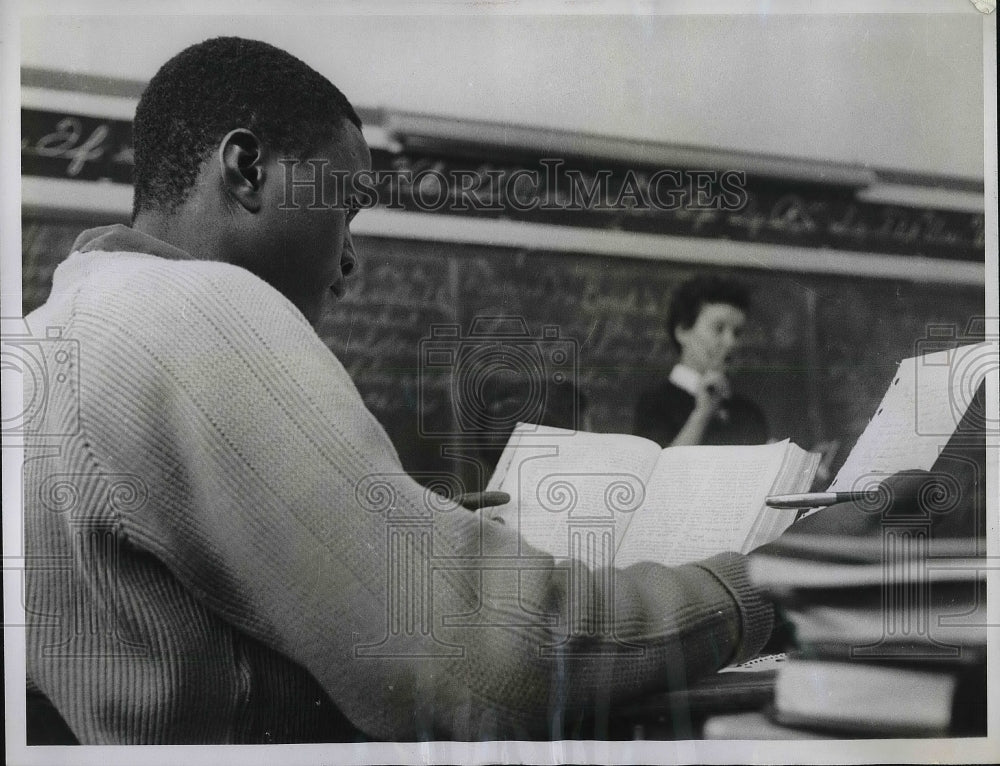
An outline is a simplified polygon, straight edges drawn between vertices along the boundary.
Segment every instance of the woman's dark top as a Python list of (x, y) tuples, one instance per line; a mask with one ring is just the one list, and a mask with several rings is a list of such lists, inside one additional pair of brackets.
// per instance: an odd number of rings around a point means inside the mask
[[(670, 445), (684, 426), (695, 406), (695, 397), (667, 380), (654, 388), (645, 392), (639, 397), (635, 410), (634, 433), (655, 441), (665, 447)], [(751, 401), (737, 396), (725, 401), (709, 422), (701, 443), (709, 445), (745, 444), (761, 444), (767, 441), (766, 421), (762, 412)]]

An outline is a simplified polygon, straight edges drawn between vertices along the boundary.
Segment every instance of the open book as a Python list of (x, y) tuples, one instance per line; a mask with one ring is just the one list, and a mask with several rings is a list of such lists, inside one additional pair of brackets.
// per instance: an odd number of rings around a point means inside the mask
[(509, 492), (511, 503), (488, 510), (491, 516), (518, 530), (526, 542), (555, 556), (585, 559), (591, 564), (623, 567), (643, 560), (674, 566), (725, 551), (746, 552), (777, 537), (793, 522), (796, 511), (768, 509), (763, 502), (769, 494), (800, 492), (809, 488), (820, 458), (787, 441), (760, 446), (701, 446), (662, 448), (656, 443), (638, 436), (581, 432), (519, 424), (510, 438), (487, 489)]

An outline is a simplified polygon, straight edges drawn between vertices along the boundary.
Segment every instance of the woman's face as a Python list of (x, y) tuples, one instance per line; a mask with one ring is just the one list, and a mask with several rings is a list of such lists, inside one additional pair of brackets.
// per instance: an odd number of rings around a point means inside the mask
[(732, 305), (721, 303), (711, 303), (703, 305), (693, 326), (686, 328), (678, 326), (674, 332), (681, 349), (681, 362), (703, 374), (710, 371), (726, 372), (731, 364), (733, 353), (738, 347), (746, 317), (742, 310)]

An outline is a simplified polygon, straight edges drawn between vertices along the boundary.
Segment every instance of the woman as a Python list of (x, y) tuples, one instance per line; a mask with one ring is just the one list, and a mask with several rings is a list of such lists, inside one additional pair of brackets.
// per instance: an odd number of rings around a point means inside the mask
[(667, 446), (706, 444), (751, 444), (767, 442), (767, 431), (764, 416), (752, 402), (733, 394), (727, 374), (739, 345), (749, 303), (748, 292), (742, 284), (722, 277), (701, 276), (682, 283), (671, 298), (667, 327), (672, 342), (679, 353), (679, 361), (672, 369), (668, 380), (640, 396), (635, 411), (635, 433)]

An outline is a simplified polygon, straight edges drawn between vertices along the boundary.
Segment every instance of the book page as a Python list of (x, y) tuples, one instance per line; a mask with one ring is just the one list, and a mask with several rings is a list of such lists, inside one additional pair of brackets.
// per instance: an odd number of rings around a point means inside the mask
[(903, 360), (879, 407), (830, 486), (830, 491), (847, 491), (864, 488), (865, 476), (872, 475), (877, 479), (900, 470), (911, 469), (930, 469), (955, 430), (997, 352), (996, 343), (984, 342), (941, 351)]
[(957, 680), (954, 674), (901, 667), (881, 667), (870, 664), (823, 662), (804, 660), (792, 660), (783, 667), (777, 678), (774, 703), (779, 722), (844, 727), (854, 732), (871, 730), (882, 733), (901, 729), (918, 734), (946, 731), (949, 725)]
[(890, 574), (894, 583), (907, 583), (925, 585), (979, 581), (986, 582), (984, 559), (972, 557), (949, 557), (930, 562), (925, 566), (909, 566), (904, 562), (890, 569), (885, 562), (869, 563), (851, 563), (827, 562), (781, 555), (756, 555), (750, 558), (749, 569), (752, 581), (760, 587), (783, 598), (790, 598), (793, 593), (804, 589), (839, 590), (846, 588), (877, 588), (885, 585)]
[(613, 540), (604, 561), (588, 562), (597, 565), (610, 565), (615, 545), (645, 498), (646, 484), (662, 450), (655, 442), (631, 435), (593, 433), (519, 424), (511, 436), (487, 489), (508, 492), (513, 500), (509, 504), (488, 509), (489, 515), (518, 530), (527, 543), (560, 558), (576, 555), (573, 531), (584, 536), (597, 534), (601, 540)]
[[(784, 462), (767, 494), (772, 495), (806, 492), (811, 485), (821, 460), (821, 455), (817, 453), (807, 452), (796, 445), (789, 443)], [(766, 507), (759, 512), (756, 520), (744, 543), (741, 552), (748, 552), (775, 539), (793, 524), (798, 513), (797, 509), (777, 509)]]
[(787, 652), (761, 654), (754, 658), (741, 663), (730, 665), (720, 669), (717, 673), (753, 673), (766, 672), (778, 670), (788, 661), (789, 657)]
[(768, 445), (675, 447), (665, 450), (647, 487), (646, 501), (641, 513), (637, 514), (619, 548), (617, 566), (624, 566), (641, 561), (653, 561), (667, 565), (677, 565), (698, 560), (723, 551), (740, 551), (784, 462), (788, 441)]

